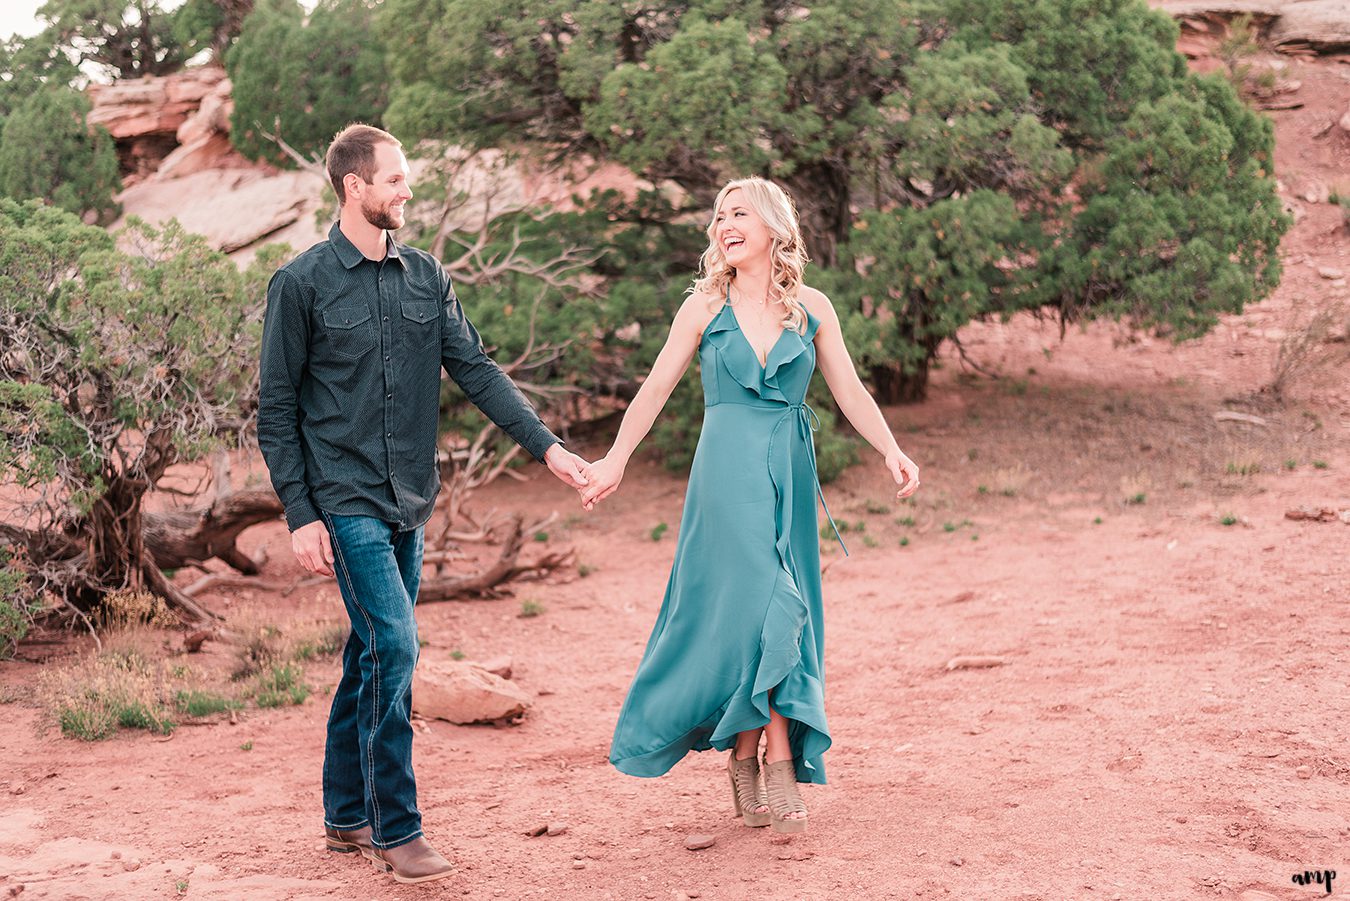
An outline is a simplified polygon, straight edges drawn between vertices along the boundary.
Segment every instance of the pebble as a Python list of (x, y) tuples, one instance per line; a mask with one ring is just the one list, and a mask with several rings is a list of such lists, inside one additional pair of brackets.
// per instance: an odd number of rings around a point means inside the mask
[(9, 897), (16, 897), (25, 891), (25, 884), (19, 883), (9, 887), (8, 892)]
[(561, 822), (552, 822), (547, 825), (546, 832), (548, 836), (556, 836), (567, 832), (569, 828), (568, 824)]
[(715, 843), (715, 839), (714, 835), (698, 834), (690, 835), (685, 839), (684, 846), (689, 850), (700, 850), (712, 847)]
[(1299, 779), (1310, 779), (1313, 774), (1312, 768), (1307, 765), (1302, 765), (1296, 768), (1295, 773)]
[(964, 859), (960, 857), (954, 857), (948, 862), (953, 866), (959, 867), (964, 865)]
[(1331, 280), (1343, 278), (1345, 275), (1343, 271), (1332, 267), (1324, 267), (1318, 267), (1318, 275), (1325, 279)]
[(573, 869), (582, 869), (586, 868), (587, 864), (584, 860), (574, 860), (572, 864)]
[(1000, 656), (981, 655), (954, 656), (945, 665), (945, 670), (993, 668), (1006, 665), (1006, 660)]

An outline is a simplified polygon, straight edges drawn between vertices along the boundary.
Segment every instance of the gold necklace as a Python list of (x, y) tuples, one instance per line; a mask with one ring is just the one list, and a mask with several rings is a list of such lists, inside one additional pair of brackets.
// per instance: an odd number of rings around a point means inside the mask
[[(766, 294), (765, 298), (758, 302), (758, 306), (756, 312), (756, 320), (761, 326), (766, 322), (769, 316), (769, 310), (771, 306), (777, 306), (782, 302), (776, 301), (771, 305)], [(732, 282), (732, 286), (740, 298), (748, 303), (750, 298), (736, 285)], [(780, 314), (777, 321), (781, 322), (784, 317)]]

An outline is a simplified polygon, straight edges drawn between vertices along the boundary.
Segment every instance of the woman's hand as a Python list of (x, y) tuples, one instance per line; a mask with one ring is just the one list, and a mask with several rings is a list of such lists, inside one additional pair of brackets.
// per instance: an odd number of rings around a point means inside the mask
[(586, 471), (588, 483), (580, 492), (583, 508), (588, 511), (593, 510), (597, 504), (617, 490), (625, 471), (625, 462), (618, 459), (607, 456), (589, 465)]
[(886, 456), (886, 464), (893, 478), (900, 489), (897, 493), (897, 499), (903, 499), (912, 495), (919, 486), (919, 470), (917, 465), (902, 452), (897, 450)]

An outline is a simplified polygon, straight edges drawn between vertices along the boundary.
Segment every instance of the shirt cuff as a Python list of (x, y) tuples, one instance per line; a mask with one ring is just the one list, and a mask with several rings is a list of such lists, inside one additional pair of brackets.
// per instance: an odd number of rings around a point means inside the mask
[(293, 532), (313, 522), (320, 520), (320, 516), (316, 507), (306, 499), (286, 507), (286, 519), (289, 531)]
[(539, 462), (544, 462), (545, 453), (555, 444), (563, 444), (562, 440), (555, 435), (540, 422), (537, 429), (533, 431), (526, 441), (521, 442), (522, 446), (529, 453)]

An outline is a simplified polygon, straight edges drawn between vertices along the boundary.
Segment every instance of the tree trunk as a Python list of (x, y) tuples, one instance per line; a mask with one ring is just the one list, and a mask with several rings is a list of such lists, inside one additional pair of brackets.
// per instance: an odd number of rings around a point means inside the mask
[(256, 575), (259, 570), (259, 563), (247, 557), (236, 545), (237, 538), (245, 529), (260, 523), (277, 519), (285, 511), (272, 489), (259, 489), (227, 494), (206, 507), (143, 516), (145, 543), (161, 568), (176, 568), (218, 557), (244, 575)]
[(799, 213), (799, 222), (809, 257), (815, 265), (830, 269), (837, 264), (837, 247), (845, 240), (852, 225), (852, 218), (849, 206), (851, 197), (848, 172), (842, 168), (824, 163), (815, 163), (799, 170), (785, 180)]
[(870, 366), (870, 376), (877, 402), (884, 405), (916, 403), (925, 400), (929, 371), (929, 358), (925, 358), (912, 372), (906, 373), (898, 363)]

